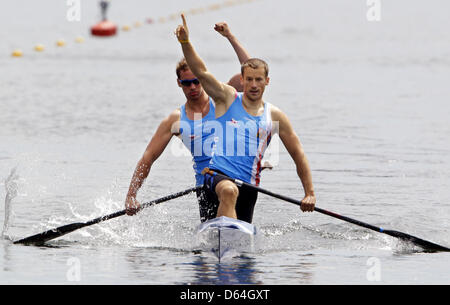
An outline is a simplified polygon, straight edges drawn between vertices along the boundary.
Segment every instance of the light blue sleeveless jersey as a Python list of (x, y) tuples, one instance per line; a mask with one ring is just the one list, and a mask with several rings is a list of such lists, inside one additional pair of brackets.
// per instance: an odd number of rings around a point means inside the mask
[(208, 128), (208, 122), (215, 121), (215, 108), (214, 103), (210, 97), (209, 101), (210, 105), (210, 109), (208, 113), (205, 117), (191, 120), (187, 117), (185, 105), (181, 106), (180, 127), (180, 137), (183, 143), (190, 152), (193, 158), (193, 167), (195, 171), (196, 185), (198, 186), (204, 184), (204, 177), (201, 173), (205, 167), (209, 166), (212, 154), (212, 149), (214, 142), (213, 136), (214, 132), (214, 128)]
[(225, 114), (215, 120), (220, 124), (221, 130), (215, 130), (215, 142), (212, 159), (209, 165), (210, 169), (220, 171), (232, 178), (241, 180), (254, 185), (259, 185), (261, 169), (261, 163), (264, 153), (272, 138), (272, 123), (270, 106), (269, 102), (264, 104), (264, 113), (260, 116), (251, 116), (244, 108), (242, 103), (243, 93), (238, 93), (235, 100)]

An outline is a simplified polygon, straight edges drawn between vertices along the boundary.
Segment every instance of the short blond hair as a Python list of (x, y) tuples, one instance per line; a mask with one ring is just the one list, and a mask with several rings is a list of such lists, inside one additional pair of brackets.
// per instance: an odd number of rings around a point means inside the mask
[(263, 67), (265, 71), (265, 76), (268, 77), (269, 73), (269, 69), (268, 65), (264, 60), (257, 58), (251, 58), (244, 62), (241, 66), (241, 74), (244, 75), (244, 71), (246, 67), (249, 67), (253, 69), (257, 69)]
[(185, 58), (182, 58), (178, 63), (176, 67), (176, 73), (179, 80), (180, 78), (181, 71), (185, 71), (190, 70), (190, 69)]

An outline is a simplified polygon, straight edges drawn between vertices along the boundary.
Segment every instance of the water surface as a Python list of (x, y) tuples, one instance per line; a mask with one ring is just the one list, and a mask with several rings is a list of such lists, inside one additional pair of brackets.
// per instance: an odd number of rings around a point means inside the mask
[[(3, 3), (0, 12), (0, 67), (0, 198), (3, 202), (0, 214), (3, 230), (0, 242), (0, 284), (254, 284), (281, 285), (306, 284), (449, 284), (450, 257), (448, 253), (430, 254), (379, 233), (369, 231), (320, 214), (302, 214), (295, 205), (260, 195), (254, 217), (261, 241), (254, 253), (247, 253), (220, 263), (211, 254), (198, 252), (195, 231), (199, 218), (195, 196), (191, 195), (147, 209), (135, 217), (126, 216), (78, 231), (51, 242), (45, 247), (13, 246), (12, 241), (61, 225), (88, 220), (123, 209), (124, 200), (134, 168), (160, 121), (185, 101), (176, 83), (175, 64), (183, 56), (172, 32), (180, 21), (171, 19), (173, 14), (199, 7), (198, 1), (164, 1), (113, 1), (109, 18), (121, 25), (129, 24), (133, 29), (110, 39), (93, 39), (87, 30), (100, 18), (96, 6), (83, 1), (81, 22), (66, 21), (67, 6), (64, 1), (14, 0)], [(271, 81), (264, 98), (286, 112), (302, 142), (311, 166), (319, 206), (372, 224), (405, 232), (450, 246), (450, 133), (449, 116), (450, 41), (448, 37), (448, 1), (383, 1), (381, 22), (368, 22), (366, 1), (281, 1), (261, 0), (188, 15), (192, 41), (212, 72), (223, 82), (240, 69), (229, 43), (213, 31), (214, 22), (225, 20), (253, 56), (266, 59), (269, 63)], [(190, 157), (179, 151), (180, 143), (175, 139), (154, 165), (150, 176), (137, 197), (144, 202), (189, 188), (195, 183)], [(264, 173), (261, 186), (276, 192), (301, 199), (303, 191), (290, 156), (281, 144), (278, 162), (273, 170)], [(23, 58), (11, 58), (10, 53), (17, 48), (24, 50)], [(42, 54), (32, 51), (38, 42), (47, 48)], [(60, 37), (68, 42), (64, 48), (54, 47)], [(84, 44), (76, 44), (73, 39), (80, 35), (85, 37)], [(209, 7), (219, 1), (202, 1), (202, 7)], [(144, 23), (139, 28), (134, 27), (136, 20)], [(151, 24), (145, 24), (147, 17), (155, 21)]]

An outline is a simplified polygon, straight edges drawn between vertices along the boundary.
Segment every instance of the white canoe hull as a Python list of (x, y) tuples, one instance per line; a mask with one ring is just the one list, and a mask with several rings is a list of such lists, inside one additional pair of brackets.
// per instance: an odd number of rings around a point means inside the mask
[(256, 228), (252, 224), (239, 220), (223, 216), (204, 222), (200, 225), (197, 230), (198, 237), (201, 245), (204, 250), (213, 252), (217, 258), (222, 259), (227, 256), (237, 255), (244, 252), (252, 252), (254, 247), (254, 242), (256, 234)]

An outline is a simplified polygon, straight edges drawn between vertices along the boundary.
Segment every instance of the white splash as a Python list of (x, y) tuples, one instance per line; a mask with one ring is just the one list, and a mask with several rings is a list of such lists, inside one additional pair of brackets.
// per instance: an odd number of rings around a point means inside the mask
[(5, 199), (5, 215), (4, 224), (2, 232), (2, 238), (9, 239), (11, 238), (7, 235), (8, 228), (9, 230), (10, 221), (12, 213), (11, 204), (12, 200), (17, 196), (18, 190), (18, 181), (19, 177), (16, 172), (17, 168), (13, 168), (10, 173), (8, 177), (5, 181), (6, 196)]

